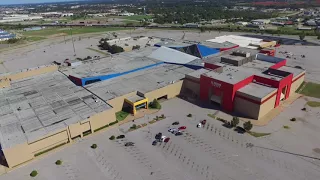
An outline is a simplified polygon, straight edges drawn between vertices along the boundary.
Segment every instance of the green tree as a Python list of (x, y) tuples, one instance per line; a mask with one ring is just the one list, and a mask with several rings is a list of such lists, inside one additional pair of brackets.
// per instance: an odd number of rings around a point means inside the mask
[(239, 118), (235, 116), (234, 116), (231, 122), (231, 124), (234, 128), (235, 127), (239, 124)]
[(60, 160), (58, 160), (54, 163), (57, 165), (61, 165), (62, 163), (62, 161)]
[(34, 177), (38, 175), (38, 172), (35, 170), (33, 170), (30, 174), (31, 177)]
[(253, 126), (251, 122), (249, 121), (245, 122), (243, 125), (243, 127), (246, 131), (250, 131), (251, 130)]
[(299, 36), (299, 38), (302, 42), (305, 38), (305, 33), (301, 33)]
[(152, 102), (150, 107), (156, 109), (161, 109), (161, 105), (160, 104), (155, 98), (153, 101), (154, 102)]
[(320, 35), (318, 35), (317, 37), (318, 41), (320, 39)]

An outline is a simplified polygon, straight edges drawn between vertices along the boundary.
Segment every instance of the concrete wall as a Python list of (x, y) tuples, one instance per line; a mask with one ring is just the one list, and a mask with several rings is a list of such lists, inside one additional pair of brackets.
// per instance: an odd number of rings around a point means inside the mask
[(11, 85), (11, 84), (8, 78), (3, 78), (5, 79), (0, 79), (0, 88), (4, 88), (12, 86)]
[(134, 95), (136, 95), (137, 92), (135, 91), (130, 93), (129, 93), (125, 95), (117, 97), (111, 100), (107, 101), (107, 103), (111, 105), (113, 108), (115, 113), (116, 112), (121, 111), (123, 106), (124, 100), (124, 99)]
[(253, 118), (254, 119), (258, 119), (259, 115), (260, 107), (260, 105), (246, 100), (239, 97), (235, 97), (234, 104), (234, 111), (238, 113), (247, 117)]
[(303, 76), (299, 76), (295, 79), (293, 81), (292, 86), (291, 84), (290, 97), (294, 92), (295, 94), (295, 92), (300, 86), (304, 81), (305, 77), (305, 74), (301, 75)]
[(147, 93), (145, 93), (145, 97), (148, 98), (151, 103), (153, 100), (166, 95), (168, 99), (175, 97), (180, 94), (182, 88), (183, 82), (183, 80), (182, 80), (175, 83), (168, 85), (167, 86)]
[(89, 118), (91, 129), (93, 131), (110, 123), (116, 121), (116, 119), (114, 107), (103, 112), (94, 115)]

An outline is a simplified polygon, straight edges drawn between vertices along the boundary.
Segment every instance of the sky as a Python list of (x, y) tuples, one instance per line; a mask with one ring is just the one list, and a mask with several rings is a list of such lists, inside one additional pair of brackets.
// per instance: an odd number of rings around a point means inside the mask
[(0, 4), (18, 4), (33, 3), (41, 3), (54, 2), (58, 2), (71, 1), (69, 0), (0, 0)]

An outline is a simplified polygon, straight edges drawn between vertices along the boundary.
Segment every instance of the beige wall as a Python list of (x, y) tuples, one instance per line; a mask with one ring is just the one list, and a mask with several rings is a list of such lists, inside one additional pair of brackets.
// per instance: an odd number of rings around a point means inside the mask
[(273, 97), (269, 99), (260, 106), (260, 110), (258, 118), (259, 119), (261, 118), (268, 113), (273, 109), (274, 109), (275, 104), (276, 100), (276, 97), (278, 96), (274, 95)]
[(149, 99), (150, 102), (160, 97), (167, 95), (168, 99), (171, 98), (175, 97), (175, 96), (179, 95), (182, 87), (183, 82), (182, 80), (173, 84), (167, 85), (167, 86), (147, 93), (145, 93), (145, 97)]
[(261, 48), (272, 47), (276, 45), (276, 41), (269, 41), (271, 42), (266, 42), (261, 44), (260, 46)]
[(276, 95), (272, 96), (272, 97), (262, 104), (257, 104), (246, 100), (239, 97), (235, 97), (234, 106), (234, 108), (235, 112), (236, 112), (247, 117), (249, 117), (255, 119), (259, 119), (265, 115), (273, 109), (274, 109), (276, 99)]
[(234, 111), (238, 113), (247, 117), (254, 118), (254, 119), (258, 119), (259, 116), (260, 106), (261, 105), (253, 103), (241, 98), (237, 97), (235, 97), (234, 104)]
[(25, 162), (34, 159), (35, 154), (46, 150), (61, 144), (69, 142), (69, 133), (71, 137), (81, 136), (82, 138), (84, 132), (89, 130), (93, 131), (112, 122), (116, 121), (114, 109), (111, 108), (98, 114), (94, 115), (87, 119), (81, 122), (70, 125), (66, 128), (61, 129), (56, 133), (49, 136), (44, 137), (41, 139), (31, 143), (27, 143), (16, 145), (11, 148), (4, 149), (3, 152), (5, 156), (8, 163), (9, 167), (14, 167)]
[(8, 78), (3, 78), (5, 79), (0, 79), (0, 88), (4, 88), (12, 86), (11, 85), (11, 84)]
[(23, 143), (7, 149), (3, 150), (4, 156), (5, 156), (9, 167), (13, 167), (23, 163), (32, 159), (33, 159), (34, 156), (33, 155), (29, 150), (28, 144), (27, 143)]
[(295, 94), (295, 92), (300, 86), (303, 82), (305, 78), (305, 75), (303, 75), (303, 76), (299, 78), (299, 79), (292, 83), (290, 91), (290, 95), (292, 95), (294, 92)]
[(118, 97), (108, 101), (106, 102), (109, 104), (113, 107), (115, 113), (116, 112), (121, 111), (123, 106), (124, 100), (124, 99), (137, 94), (137, 92), (135, 91), (133, 92), (132, 92), (128, 94)]
[(96, 114), (90, 117), (89, 119), (91, 127), (92, 132), (93, 131), (110, 123), (116, 121), (115, 112), (114, 108), (112, 108), (98, 114)]
[(7, 78), (13, 80), (18, 80), (29, 77), (50, 72), (53, 72), (58, 70), (58, 66), (56, 65), (51, 65), (47, 66), (31, 69), (27, 71), (19, 72), (7, 75), (1, 78)]

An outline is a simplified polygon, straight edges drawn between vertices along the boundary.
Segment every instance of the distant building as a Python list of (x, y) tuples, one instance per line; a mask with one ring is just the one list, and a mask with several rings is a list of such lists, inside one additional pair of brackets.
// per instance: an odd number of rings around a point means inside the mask
[(198, 28), (201, 26), (199, 24), (193, 23), (187, 23), (183, 25), (184, 27), (191, 28)]
[(248, 22), (247, 22), (240, 21), (235, 23), (236, 25), (240, 25), (245, 26), (249, 24)]
[(16, 35), (0, 29), (0, 41), (7, 41), (7, 40), (16, 38)]
[(270, 20), (268, 19), (258, 19), (256, 20), (252, 20), (251, 22), (252, 24), (263, 25), (271, 23), (270, 22)]
[(29, 28), (24, 28), (23, 31), (35, 31), (44, 29), (46, 27), (33, 27)]
[(117, 15), (122, 16), (132, 16), (136, 14), (132, 13), (124, 12), (125, 13), (120, 13)]

